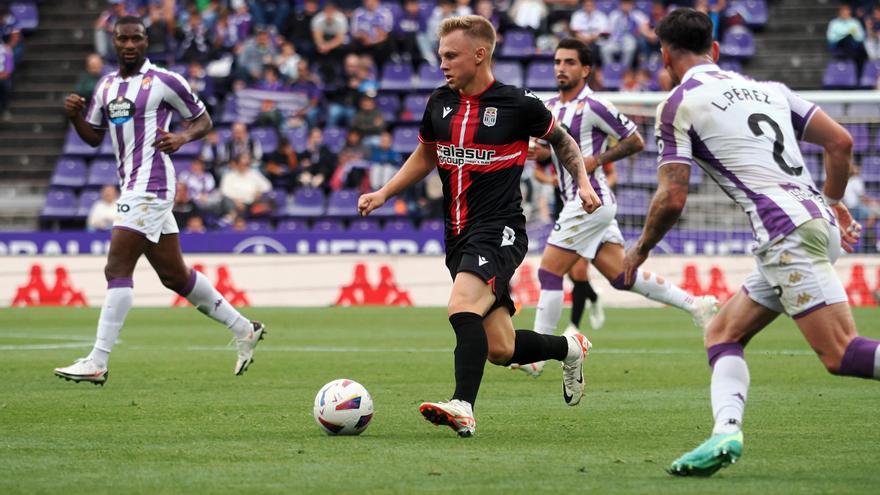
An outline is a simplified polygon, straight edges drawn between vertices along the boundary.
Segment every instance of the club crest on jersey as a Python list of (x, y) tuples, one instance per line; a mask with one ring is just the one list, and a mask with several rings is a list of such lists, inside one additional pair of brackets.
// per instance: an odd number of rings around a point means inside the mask
[(107, 113), (109, 121), (115, 125), (120, 125), (125, 123), (132, 119), (135, 113), (136, 109), (135, 105), (132, 101), (127, 99), (122, 96), (119, 96), (107, 105)]
[(151, 76), (147, 76), (142, 79), (141, 85), (142, 89), (142, 90), (146, 90), (150, 88), (152, 84), (153, 79)]
[(492, 127), (496, 124), (497, 118), (497, 108), (493, 107), (487, 107), (484, 109), (483, 120), (483, 125), (487, 127)]

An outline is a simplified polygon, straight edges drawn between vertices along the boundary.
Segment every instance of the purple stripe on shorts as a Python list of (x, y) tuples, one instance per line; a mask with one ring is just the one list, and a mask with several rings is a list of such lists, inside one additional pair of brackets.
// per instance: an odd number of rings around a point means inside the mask
[(738, 342), (732, 342), (730, 343), (723, 343), (714, 345), (708, 348), (707, 351), (709, 365), (714, 368), (715, 363), (722, 357), (729, 356), (737, 356), (744, 359), (743, 345)]
[(696, 79), (691, 78), (679, 86), (668, 99), (661, 114), (660, 132), (664, 145), (662, 157), (673, 156), (677, 156), (677, 143), (675, 137), (673, 124), (679, 107), (683, 99), (685, 91), (695, 88), (703, 84)]
[(188, 91), (186, 87), (176, 78), (170, 74), (165, 73), (161, 71), (155, 71), (156, 76), (184, 102), (191, 115), (189, 116), (183, 116), (187, 119), (193, 118), (202, 113), (203, 107), (199, 106), (195, 97), (192, 92)]
[(876, 352), (880, 342), (859, 336), (854, 338), (848, 345), (839, 367), (838, 374), (843, 375), (870, 378), (875, 377)]
[(563, 281), (562, 277), (553, 273), (543, 269), (539, 269), (538, 272), (539, 283), (542, 290), (562, 290), (563, 286)]
[(197, 277), (197, 271), (191, 268), (190, 273), (187, 284), (179, 294), (184, 297), (187, 297), (193, 290), (196, 283)]
[(116, 278), (108, 281), (107, 287), (108, 289), (117, 288), (133, 288), (133, 278)]
[(796, 227), (786, 212), (770, 198), (762, 194), (758, 194), (750, 189), (734, 174), (723, 165), (710, 151), (692, 127), (688, 132), (691, 138), (694, 156), (708, 163), (732, 183), (740, 190), (744, 192), (749, 200), (755, 203), (757, 213), (768, 233), (770, 240), (793, 232)]
[(792, 315), (792, 319), (798, 319), (806, 316), (812, 313), (817, 310), (818, 310), (827, 306), (827, 302), (821, 302), (805, 310), (794, 315)]
[[(113, 125), (116, 138), (117, 146), (118, 172), (119, 177), (124, 181), (125, 173), (125, 160), (126, 154), (124, 134), (124, 124), (120, 125)], [(128, 86), (128, 82), (122, 82), (119, 86), (117, 96), (121, 96), (124, 97), (127, 91)], [(131, 189), (134, 182), (130, 183), (128, 188)]]
[(586, 98), (592, 111), (615, 131), (621, 138), (632, 132), (612, 115), (605, 105), (597, 101), (590, 98)]
[[(134, 183), (143, 160), (143, 150), (144, 146), (151, 146), (153, 143), (146, 143), (147, 139), (145, 132), (146, 111), (147, 103), (152, 87), (152, 85), (145, 89), (142, 83), (135, 100), (135, 105), (136, 113), (134, 117), (134, 147), (132, 153), (133, 158), (132, 181), (129, 185), (129, 189), (133, 189)], [(152, 71), (147, 71), (143, 78), (151, 77)]]

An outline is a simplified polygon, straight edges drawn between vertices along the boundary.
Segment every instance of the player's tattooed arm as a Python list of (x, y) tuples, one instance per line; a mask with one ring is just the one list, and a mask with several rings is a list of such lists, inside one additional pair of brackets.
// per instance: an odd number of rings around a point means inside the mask
[(576, 142), (567, 131), (565, 131), (557, 122), (551, 131), (545, 138), (552, 146), (560, 163), (572, 176), (577, 181), (580, 179), (583, 161), (581, 152)]
[(588, 173), (597, 167), (603, 164), (619, 160), (635, 154), (643, 150), (645, 145), (643, 139), (638, 132), (634, 133), (618, 141), (618, 143), (599, 155), (593, 164), (586, 165)]
[(658, 169), (658, 188), (650, 204), (643, 232), (635, 247), (640, 254), (647, 255), (673, 226), (678, 220), (687, 201), (690, 170), (690, 165), (682, 163), (667, 163)]

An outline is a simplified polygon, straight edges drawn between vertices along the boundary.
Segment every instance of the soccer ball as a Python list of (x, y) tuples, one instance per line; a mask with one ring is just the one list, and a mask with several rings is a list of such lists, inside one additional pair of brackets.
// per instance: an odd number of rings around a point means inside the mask
[(315, 398), (313, 411), (315, 420), (322, 429), (329, 435), (358, 435), (366, 429), (373, 416), (373, 402), (369, 392), (360, 384), (350, 379), (338, 379), (328, 383), (321, 388)]

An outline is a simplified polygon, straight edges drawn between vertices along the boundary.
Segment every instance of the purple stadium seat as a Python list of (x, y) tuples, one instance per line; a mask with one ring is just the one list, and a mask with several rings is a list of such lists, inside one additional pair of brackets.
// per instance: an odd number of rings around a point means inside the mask
[(751, 58), (755, 53), (755, 42), (753, 34), (745, 26), (734, 26), (725, 31), (724, 39), (721, 45), (720, 52), (723, 56), (744, 59)]
[(400, 216), (395, 209), (395, 201), (392, 200), (385, 203), (379, 208), (373, 211), (370, 215), (379, 218), (385, 218), (398, 217)]
[(869, 156), (864, 158), (861, 163), (861, 175), (865, 183), (880, 183), (880, 156), (873, 155), (875, 156)]
[(523, 86), (524, 78), (522, 66), (520, 62), (514, 61), (499, 61), (495, 63), (494, 74), (497, 80), (506, 84), (519, 87)]
[(200, 138), (200, 140), (192, 141), (185, 144), (176, 152), (171, 156), (176, 157), (195, 157), (199, 155), (202, 147), (203, 142)]
[(303, 221), (288, 219), (279, 222), (276, 229), (276, 232), (282, 233), (286, 233), (297, 232), (295, 233), (307, 232), (310, 230), (307, 224)]
[(398, 117), (398, 113), (400, 109), (400, 100), (397, 94), (383, 94), (377, 96), (375, 100), (377, 109), (381, 111), (386, 122), (394, 122)]
[(14, 2), (9, 6), (10, 12), (14, 15), (18, 22), (19, 27), (24, 31), (32, 31), (39, 25), (38, 10), (34, 1), (26, 1), (24, 2)]
[(328, 200), (327, 216), (340, 217), (354, 217), (358, 216), (357, 202), (359, 196), (358, 191), (346, 189), (331, 192), (330, 196)]
[(81, 158), (61, 158), (58, 162), (55, 170), (50, 180), (50, 186), (76, 188), (83, 187), (86, 183), (87, 171), (85, 163)]
[(287, 130), (286, 136), (293, 148), (297, 153), (301, 152), (305, 149), (308, 137), (308, 128), (305, 126), (301, 126), (288, 131)]
[(444, 75), (440, 68), (429, 65), (431, 64), (424, 63), (419, 68), (414, 87), (420, 90), (432, 90), (446, 84), (446, 80)]
[(405, 127), (399, 126), (394, 129), (392, 136), (393, 138), (392, 149), (398, 152), (408, 154), (413, 152), (419, 144), (418, 133), (418, 128), (414, 127)]
[(252, 233), (261, 233), (272, 232), (273, 230), (271, 223), (267, 220), (248, 220), (245, 225), (245, 231)]
[(344, 228), (341, 222), (333, 220), (320, 220), (313, 225), (311, 230), (313, 232), (325, 234), (330, 233), (337, 233), (344, 232)]
[(286, 217), (299, 218), (308, 218), (321, 216), (324, 212), (324, 193), (319, 189), (303, 187), (296, 190), (292, 197), (283, 211), (282, 215)]
[(641, 157), (637, 157), (633, 165), (632, 172), (632, 176), (627, 183), (636, 186), (656, 186), (657, 182), (657, 172), (656, 161), (649, 158)]
[(384, 90), (401, 91), (411, 90), (413, 87), (413, 74), (411, 65), (407, 64), (398, 64), (390, 63), (385, 65), (382, 71), (382, 76), (380, 80), (380, 89)]
[(377, 220), (373, 219), (356, 219), (351, 222), (348, 229), (348, 232), (358, 235), (369, 234), (373, 235), (378, 233), (382, 230)]
[(72, 190), (66, 189), (50, 189), (47, 194), (46, 201), (41, 213), (41, 217), (47, 219), (61, 219), (73, 217), (76, 213), (76, 198)]
[(420, 232), (429, 233), (444, 233), (445, 226), (443, 220), (439, 219), (427, 219), (421, 222), (419, 229)]
[(106, 133), (104, 139), (99, 146), (96, 153), (100, 156), (104, 156), (115, 157), (115, 152), (113, 146), (112, 140), (109, 133)]
[(828, 88), (852, 88), (857, 86), (857, 69), (854, 61), (846, 60), (833, 60), (827, 65), (823, 78), (823, 87)]
[(268, 154), (274, 152), (278, 147), (278, 136), (276, 130), (270, 127), (259, 127), (249, 130), (250, 138), (260, 142), (264, 154)]
[(635, 9), (641, 12), (647, 16), (650, 16), (653, 0), (635, 0)]
[(404, 98), (403, 109), (400, 120), (409, 122), (420, 121), (427, 105), (429, 95), (422, 93), (412, 93), (406, 95)]
[(326, 127), (323, 131), (323, 143), (332, 151), (338, 154), (344, 146), (347, 133), (345, 129), (334, 127)]
[(526, 77), (525, 86), (534, 91), (553, 91), (557, 86), (554, 68), (552, 62), (544, 61), (534, 61), (528, 65), (526, 72)]
[(87, 218), (91, 210), (92, 205), (100, 199), (101, 192), (97, 190), (84, 190), (80, 195), (78, 199), (78, 204), (75, 216), (82, 218)]
[(83, 141), (72, 127), (68, 131), (66, 136), (64, 145), (61, 153), (65, 155), (86, 156), (92, 156), (96, 154), (96, 149)]
[(384, 231), (388, 233), (411, 236), (415, 231), (414, 227), (411, 221), (404, 219), (399, 219), (397, 220), (390, 220), (385, 224)]
[(273, 189), (263, 195), (264, 199), (268, 200), (272, 205), (272, 216), (275, 217), (283, 216), (284, 210), (288, 203), (288, 197), (286, 191), (283, 190)]
[(507, 58), (530, 58), (534, 55), (535, 49), (535, 40), (533, 35), (530, 31), (514, 30), (510, 30), (505, 33), (503, 46), (501, 46), (500, 57)]
[(172, 163), (173, 163), (176, 175), (178, 175), (182, 172), (191, 170), (193, 160), (185, 158), (173, 158)]
[(229, 95), (226, 99), (222, 106), (219, 121), (220, 123), (229, 124), (236, 122), (238, 120), (237, 107), (237, 103), (235, 98), (233, 95)]
[(650, 195), (648, 191), (635, 189), (621, 188), (616, 194), (616, 198), (618, 202), (618, 215), (629, 216), (645, 216), (647, 212), (650, 201)]
[(812, 154), (802, 154), (804, 161), (806, 167), (810, 173), (811, 177), (816, 181), (822, 180), (823, 176), (823, 164), (821, 155)]
[(730, 0), (725, 14), (729, 17), (739, 14), (748, 26), (754, 28), (759, 28), (765, 26), (768, 21), (768, 10), (766, 0)]
[(607, 15), (617, 8), (618, 0), (598, 0), (596, 3), (597, 9)]
[(862, 153), (868, 151), (870, 144), (870, 135), (868, 125), (864, 124), (848, 124), (845, 126), (852, 136), (853, 140), (853, 151), (857, 153)]
[(602, 84), (604, 89), (609, 90), (617, 90), (623, 85), (623, 75), (627, 68), (621, 62), (611, 62), (602, 67)]
[(92, 161), (90, 165), (86, 183), (86, 186), (93, 187), (101, 187), (105, 185), (119, 185), (120, 180), (115, 160), (101, 159), (100, 158)]
[(862, 74), (860, 78), (860, 87), (864, 88), (873, 89), (877, 87), (878, 83), (878, 77), (880, 77), (880, 60), (869, 60), (864, 63)]

